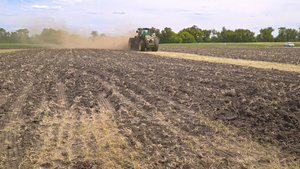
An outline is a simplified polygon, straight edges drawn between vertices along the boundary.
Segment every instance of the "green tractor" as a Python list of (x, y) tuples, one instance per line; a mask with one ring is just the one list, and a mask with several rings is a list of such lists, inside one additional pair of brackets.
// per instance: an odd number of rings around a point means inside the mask
[(130, 38), (129, 41), (129, 49), (134, 50), (144, 51), (147, 50), (154, 51), (158, 51), (159, 45), (159, 41), (157, 37), (156, 37), (154, 32), (153, 29), (149, 28), (138, 28), (136, 32), (138, 35), (133, 38)]

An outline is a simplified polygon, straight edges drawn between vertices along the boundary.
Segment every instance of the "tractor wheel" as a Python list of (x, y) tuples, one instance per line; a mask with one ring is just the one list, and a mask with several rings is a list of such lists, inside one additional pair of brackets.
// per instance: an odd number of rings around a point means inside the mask
[(129, 44), (128, 46), (130, 50), (133, 50), (134, 40), (133, 38), (130, 38), (129, 41), (128, 45)]
[(154, 49), (153, 47), (152, 51), (158, 51), (159, 46), (159, 42), (158, 38), (154, 38)]
[(145, 46), (144, 41), (140, 41), (139, 44), (139, 50), (141, 51), (145, 51)]

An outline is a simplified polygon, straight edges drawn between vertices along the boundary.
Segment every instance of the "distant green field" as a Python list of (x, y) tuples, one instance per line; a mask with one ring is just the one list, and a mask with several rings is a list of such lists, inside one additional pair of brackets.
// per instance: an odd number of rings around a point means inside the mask
[[(236, 47), (284, 47), (284, 42), (253, 42), (249, 43), (177, 43), (159, 44), (162, 46), (208, 46), (212, 47), (216, 46), (221, 47), (221, 46)], [(300, 42), (292, 42), (294, 43), (296, 47), (300, 47)]]
[(26, 50), (28, 49), (0, 49), (0, 53), (5, 53), (17, 51)]
[(54, 45), (40, 44), (32, 44), (16, 43), (0, 43), (0, 53), (14, 52), (15, 51), (25, 50), (29, 48), (48, 47), (50, 47)]
[(44, 44), (33, 44), (17, 43), (0, 43), (0, 48), (14, 48), (23, 47), (21, 48), (26, 47), (48, 47), (52, 45)]

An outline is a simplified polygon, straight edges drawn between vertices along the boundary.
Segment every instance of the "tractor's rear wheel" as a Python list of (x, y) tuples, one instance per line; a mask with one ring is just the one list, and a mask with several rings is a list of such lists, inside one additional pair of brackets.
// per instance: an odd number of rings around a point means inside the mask
[(139, 50), (141, 51), (145, 51), (145, 45), (144, 41), (140, 41), (139, 44)]
[(133, 50), (134, 40), (135, 39), (131, 38), (129, 40), (128, 46), (130, 50)]
[(154, 38), (154, 49), (153, 47), (152, 51), (158, 51), (159, 46), (159, 42), (158, 38)]

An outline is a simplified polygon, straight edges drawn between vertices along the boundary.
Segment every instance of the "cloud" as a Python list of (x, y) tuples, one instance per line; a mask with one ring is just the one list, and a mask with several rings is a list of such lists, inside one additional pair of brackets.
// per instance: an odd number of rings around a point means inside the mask
[(61, 9), (61, 6), (51, 6), (53, 7), (49, 7), (52, 9)]
[(104, 14), (101, 12), (88, 12), (88, 14), (93, 15)]
[(20, 27), (14, 27), (9, 30), (11, 30), (15, 31), (21, 29), (26, 29), (28, 28)]
[(101, 32), (110, 32), (121, 25), (127, 25), (128, 29), (134, 29), (141, 26), (153, 26), (159, 29), (166, 27), (171, 27), (176, 33), (182, 29), (196, 24), (200, 29), (215, 29), (219, 30), (224, 26), (228, 29), (246, 28), (257, 32), (262, 28), (272, 26), (275, 30), (279, 27), (285, 26), (299, 29), (299, 21), (300, 15), (299, 10), (300, 0), (294, 0), (285, 1), (279, 0), (255, 0), (247, 1), (233, 0), (229, 1), (217, 0), (204, 3), (204, 0), (185, 0), (185, 4), (178, 0), (152, 0), (150, 5), (140, 0), (125, 1), (119, 0), (25, 0), (0, 0), (1, 7), (0, 12), (0, 18), (1, 24), (10, 25), (6, 27), (13, 27), (26, 26), (26, 21), (31, 20), (30, 24), (35, 23), (41, 27), (50, 27), (55, 24), (49, 24), (48, 17), (55, 23), (61, 23), (66, 27), (73, 29), (83, 30), (88, 25), (97, 25), (92, 28)]
[(112, 12), (112, 14), (123, 15), (127, 13), (124, 12)]
[(0, 12), (0, 16), (18, 16), (18, 14), (4, 13)]
[(48, 9), (50, 7), (46, 5), (33, 5), (32, 8), (37, 9)]
[(204, 14), (198, 13), (194, 13), (192, 14), (202, 16)]
[(52, 3), (63, 4), (69, 4), (74, 5), (74, 3), (76, 3), (80, 2), (80, 3), (84, 1), (82, 0), (52, 0)]
[(51, 6), (53, 7), (49, 7), (52, 9), (61, 9), (61, 6)]
[(61, 6), (54, 6), (40, 5), (35, 5), (31, 6), (31, 8), (36, 9), (61, 9)]

